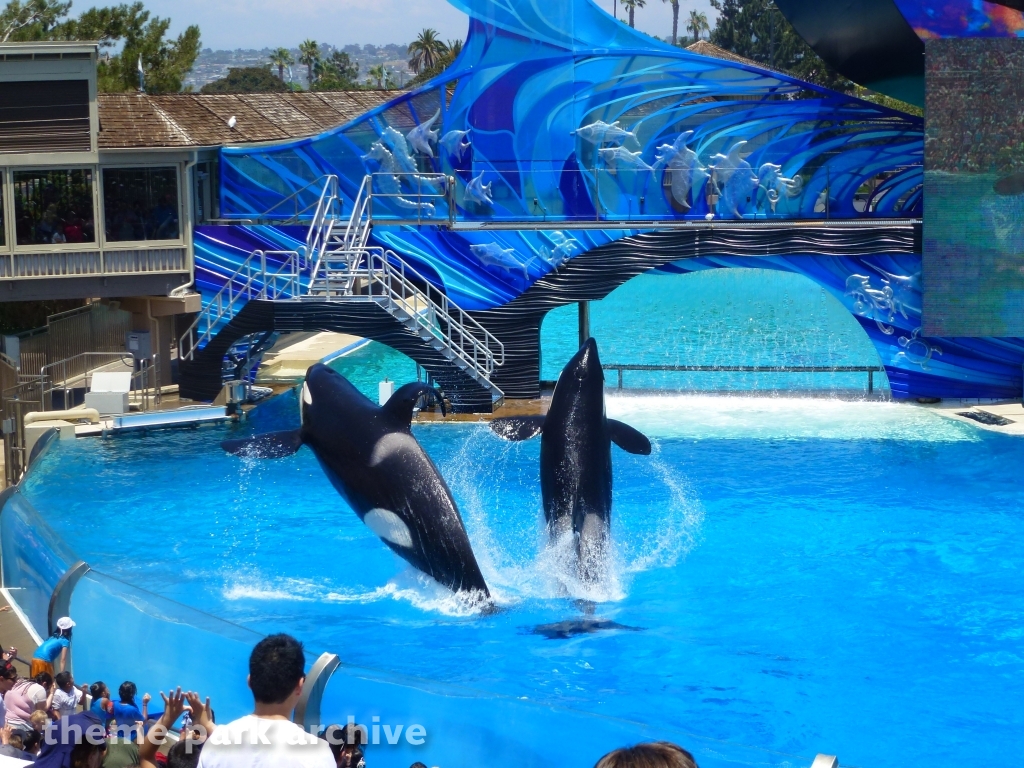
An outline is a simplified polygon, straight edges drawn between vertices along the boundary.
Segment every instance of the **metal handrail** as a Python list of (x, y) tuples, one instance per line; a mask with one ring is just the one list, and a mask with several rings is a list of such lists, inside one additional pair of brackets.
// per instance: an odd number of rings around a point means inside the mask
[[(393, 252), (377, 247), (359, 249), (351, 254), (353, 267), (341, 274), (347, 285), (361, 278), (367, 281), (367, 295), (351, 295), (350, 300), (376, 301), (383, 298), (389, 311), (402, 310), (461, 359), (489, 378), (496, 367), (505, 364), (505, 352), (503, 343), (464, 310), (442, 293), (436, 302), (412, 280), (410, 276), (424, 284), (431, 285), (424, 276)], [(328, 298), (336, 289), (333, 283), (336, 272), (325, 270), (311, 281), (311, 288), (325, 292)], [(374, 293), (374, 286), (380, 286), (382, 292), (378, 295)]]
[(297, 201), (302, 194), (311, 188), (318, 187), (322, 184), (326, 185), (330, 183), (332, 179), (337, 183), (337, 175), (324, 174), (304, 186), (281, 200), (261, 214), (255, 218), (258, 220), (264, 220), (274, 218), (271, 214), (276, 209), (284, 205), (290, 201), (296, 201), (295, 212), (286, 218), (286, 220), (296, 220), (311, 209), (315, 207), (314, 204), (309, 204), (304, 209), (299, 210)]
[(322, 251), (326, 246), (333, 231), (334, 224), (337, 218), (339, 198), (339, 184), (337, 175), (326, 176), (326, 181), (320, 195), (306, 241), (306, 257), (312, 261), (318, 251)]
[[(372, 184), (370, 176), (365, 176), (354, 202), (347, 226), (341, 237), (341, 251), (346, 252), (352, 249), (365, 247), (369, 238), (370, 222), (368, 213), (372, 198), (371, 192)], [(312, 263), (311, 274), (315, 275), (319, 272), (324, 259), (328, 255), (327, 246), (333, 233), (335, 219), (332, 215), (328, 221), (321, 218), (318, 224), (316, 217), (307, 238), (307, 254)], [(330, 204), (324, 206), (324, 217)], [(325, 195), (329, 192), (325, 186)]]
[(868, 373), (868, 393), (874, 393), (874, 373), (885, 371), (883, 366), (789, 366), (785, 365), (767, 366), (719, 365), (655, 365), (633, 364), (605, 364), (601, 367), (605, 370), (616, 370), (618, 374), (618, 389), (623, 389), (623, 371), (686, 372), (742, 372), (765, 373)]
[[(301, 255), (296, 251), (258, 251), (253, 252), (199, 314), (196, 319), (182, 335), (179, 341), (179, 360), (191, 360), (197, 348), (212, 338), (214, 329), (225, 317), (229, 320), (237, 314), (236, 306), (242, 299), (245, 303), (253, 299), (276, 300), (283, 297), (291, 298), (299, 294), (301, 286)], [(286, 256), (277, 271), (267, 272), (267, 256)], [(205, 327), (199, 332), (200, 326), (205, 323)]]
[[(403, 203), (416, 206), (416, 217), (407, 221), (419, 225), (426, 221), (436, 222), (432, 213), (425, 217), (421, 214), (423, 204), (433, 206), (432, 200), (443, 200), (447, 209), (449, 228), (454, 226), (456, 209), (455, 200), (456, 183), (454, 177), (445, 174), (409, 172), (376, 172), (368, 176), (370, 183), (369, 217), (371, 227), (373, 222), (373, 198), (401, 200)], [(377, 177), (391, 180), (400, 188), (394, 192), (378, 191), (373, 182)], [(411, 179), (415, 181), (415, 190), (402, 190), (402, 180)], [(439, 184), (441, 191), (433, 191), (433, 184)], [(424, 192), (423, 183), (428, 184), (428, 189)], [(390, 222), (393, 217), (384, 217)]]

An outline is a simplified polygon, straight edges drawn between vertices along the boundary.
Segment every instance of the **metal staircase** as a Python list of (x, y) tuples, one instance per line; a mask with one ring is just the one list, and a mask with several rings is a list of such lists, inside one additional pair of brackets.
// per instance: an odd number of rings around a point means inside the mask
[[(504, 345), (493, 335), (393, 251), (368, 245), (372, 226), (372, 178), (366, 176), (347, 220), (341, 227), (342, 216), (337, 177), (328, 177), (311, 222), (304, 251), (282, 252), (255, 251), (227, 281), (181, 338), (179, 349), (180, 360), (191, 361), (251, 301), (345, 304), (371, 303), (383, 309), (442, 358), (489, 393), (493, 408), (503, 402), (503, 392), (491, 381), (496, 367), (504, 364)], [(223, 366), (224, 378), (233, 378), (238, 371), (250, 372), (267, 347), (266, 336), (256, 340), (254, 332), (231, 346), (230, 365)]]

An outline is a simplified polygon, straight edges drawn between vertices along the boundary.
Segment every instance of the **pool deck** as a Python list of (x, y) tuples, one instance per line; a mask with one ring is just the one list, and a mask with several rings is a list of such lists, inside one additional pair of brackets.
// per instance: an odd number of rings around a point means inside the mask
[[(932, 409), (944, 416), (985, 430), (1012, 436), (1024, 436), (1024, 406), (1019, 400), (990, 403), (978, 403), (974, 401), (943, 401), (939, 404), (923, 406)], [(987, 421), (995, 421), (1001, 423), (984, 423)], [(973, 414), (973, 418), (962, 414)]]
[(347, 334), (327, 332), (289, 334), (284, 336), (266, 353), (258, 370), (256, 384), (269, 386), (300, 381), (305, 377), (307, 369), (317, 362), (326, 363), (355, 351), (369, 344), (369, 340)]
[(19, 651), (14, 663), (20, 675), (28, 675), (30, 664), (29, 660), (39, 645), (26, 628), (26, 623), (16, 609), (12, 608), (5, 589), (0, 594), (0, 645), (5, 650), (13, 646)]

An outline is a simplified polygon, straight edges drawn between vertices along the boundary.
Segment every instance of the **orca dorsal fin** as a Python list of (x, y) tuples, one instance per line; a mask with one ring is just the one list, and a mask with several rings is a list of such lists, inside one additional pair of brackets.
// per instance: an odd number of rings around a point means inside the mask
[(385, 404), (381, 407), (381, 411), (393, 422), (406, 427), (410, 426), (415, 406), (424, 395), (433, 395), (441, 405), (443, 415), (447, 415), (443, 399), (438, 395), (435, 389), (422, 382), (411, 382), (397, 389)]
[(495, 419), (490, 422), (490, 428), (497, 436), (510, 441), (523, 441), (531, 439), (542, 432), (545, 420), (545, 416), (519, 416)]
[(607, 419), (610, 440), (626, 452), (639, 455), (650, 455), (652, 451), (651, 443), (647, 437), (632, 427), (620, 421)]
[(222, 441), (221, 446), (226, 452), (248, 458), (264, 458), (268, 459), (283, 458), (291, 455), (298, 451), (303, 443), (300, 430), (285, 431), (266, 433), (251, 438)]

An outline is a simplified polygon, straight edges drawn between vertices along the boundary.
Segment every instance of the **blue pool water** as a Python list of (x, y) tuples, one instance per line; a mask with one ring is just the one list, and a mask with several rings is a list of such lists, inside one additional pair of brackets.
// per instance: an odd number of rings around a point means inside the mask
[[(502, 610), (482, 617), (411, 571), (367, 530), (330, 487), (308, 449), (281, 461), (242, 461), (222, 453), (217, 443), (229, 435), (296, 422), (295, 397), (270, 402), (247, 426), (58, 443), (30, 475), (26, 493), (61, 535), (96, 569), (258, 630), (290, 630), (315, 650), (333, 650), (348, 663), (401, 672), (797, 755), (839, 754), (844, 765), (879, 766), (995, 763), (1018, 749), (1024, 726), (1024, 585), (1024, 479), (1015, 471), (1024, 459), (1024, 443), (953, 421), (918, 407), (879, 402), (699, 396), (609, 397), (608, 411), (652, 436), (654, 456), (636, 458), (615, 449), (614, 566), (603, 588), (586, 590), (566, 579), (558, 559), (546, 551), (541, 533), (537, 441), (510, 445), (477, 424), (421, 426), (414, 431), (443, 471), (463, 511), (469, 535)], [(532, 631), (539, 625), (582, 617), (581, 597), (595, 602), (594, 615), (633, 628), (553, 641)]]

